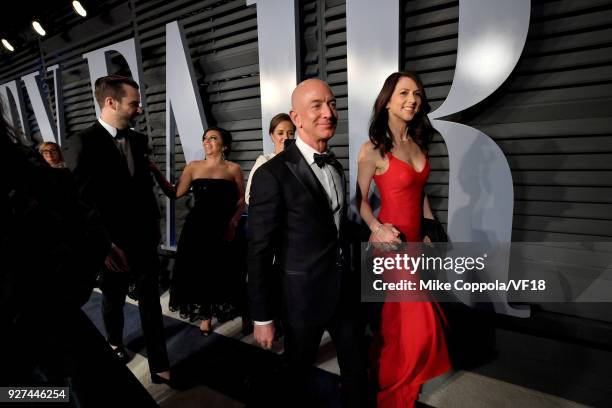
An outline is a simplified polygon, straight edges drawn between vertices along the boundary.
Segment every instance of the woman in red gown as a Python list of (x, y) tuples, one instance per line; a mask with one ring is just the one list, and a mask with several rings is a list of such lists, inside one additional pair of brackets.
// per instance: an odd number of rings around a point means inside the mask
[[(376, 100), (369, 130), (369, 140), (361, 146), (358, 161), (358, 188), (357, 201), (362, 218), (371, 230), (370, 242), (389, 243), (430, 241), (427, 237), (421, 237), (421, 217), (434, 218), (423, 190), (429, 175), (430, 167), (427, 155), (429, 141), (434, 131), (427, 117), (430, 108), (421, 82), (416, 74), (409, 72), (397, 72), (387, 78)], [(417, 399), (421, 385), (428, 380), (444, 373), (451, 368), (444, 333), (445, 317), (437, 302), (385, 302), (382, 307), (380, 329), (375, 335), (373, 355), (373, 365), (377, 370), (378, 389), (377, 400), (379, 407), (399, 408), (412, 407)], [(381, 196), (381, 207), (377, 220), (367, 199), (372, 179), (376, 184)]]

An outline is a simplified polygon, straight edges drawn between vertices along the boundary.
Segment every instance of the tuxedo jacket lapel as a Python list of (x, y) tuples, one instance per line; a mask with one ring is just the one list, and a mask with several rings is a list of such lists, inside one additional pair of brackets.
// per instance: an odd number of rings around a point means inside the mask
[[(100, 141), (99, 142), (103, 147), (104, 150), (108, 152), (109, 164), (112, 164), (114, 166), (119, 166), (124, 169), (126, 174), (130, 179), (132, 177), (129, 170), (127, 163), (122, 153), (116, 143), (113, 137), (100, 123), (96, 121), (95, 124)], [(133, 153), (133, 147), (131, 143), (131, 137), (126, 137), (126, 143), (130, 143), (130, 148)]]
[(340, 191), (339, 194), (341, 194), (343, 204), (342, 211), (342, 216), (346, 215), (348, 206), (348, 203), (346, 197), (346, 180), (343, 168), (339, 161), (336, 161), (336, 164), (333, 166), (335, 169), (339, 174), (341, 183), (340, 187)]
[(291, 144), (285, 151), (287, 161), (285, 162), (287, 166), (296, 178), (313, 197), (320, 207), (326, 209), (330, 216), (332, 216), (327, 194), (314, 173), (295, 144)]

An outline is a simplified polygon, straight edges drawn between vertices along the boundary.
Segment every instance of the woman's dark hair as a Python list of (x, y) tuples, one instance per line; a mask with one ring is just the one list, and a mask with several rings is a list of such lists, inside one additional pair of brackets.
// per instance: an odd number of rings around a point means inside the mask
[(407, 77), (415, 81), (421, 93), (421, 102), (420, 109), (410, 122), (408, 128), (408, 134), (419, 146), (423, 150), (427, 152), (429, 143), (435, 131), (430, 122), (427, 115), (431, 110), (422, 82), (416, 73), (408, 71), (396, 72), (387, 77), (379, 94), (375, 102), (369, 128), (369, 138), (376, 148), (380, 150), (382, 156), (393, 148), (393, 140), (389, 135), (390, 131), (388, 125), (388, 114), (387, 105), (391, 97), (400, 78)]
[(281, 123), (287, 121), (291, 123), (295, 130), (295, 125), (293, 125), (293, 123), (289, 115), (285, 113), (279, 113), (272, 118), (270, 122), (269, 129), (269, 134), (272, 135), (276, 127)]
[(224, 152), (224, 156), (226, 157), (230, 154), (231, 150), (232, 141), (232, 137), (231, 133), (227, 130), (220, 127), (214, 126), (207, 128), (202, 137), (203, 141), (205, 136), (206, 136), (208, 132), (213, 131), (218, 131), (221, 136), (222, 141), (223, 145), (226, 149)]

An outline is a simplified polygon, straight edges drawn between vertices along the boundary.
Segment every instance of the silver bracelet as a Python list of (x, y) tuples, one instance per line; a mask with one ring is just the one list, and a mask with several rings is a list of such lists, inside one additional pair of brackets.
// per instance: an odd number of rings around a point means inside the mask
[(379, 222), (379, 224), (372, 233), (377, 234), (380, 230), (383, 226), (384, 228), (384, 224), (383, 224)]

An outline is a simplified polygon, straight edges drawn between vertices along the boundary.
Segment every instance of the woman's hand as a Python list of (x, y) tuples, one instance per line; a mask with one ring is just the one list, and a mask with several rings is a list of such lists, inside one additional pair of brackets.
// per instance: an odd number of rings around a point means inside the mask
[(395, 228), (392, 224), (386, 223), (384, 224), (380, 223), (375, 227), (373, 228), (370, 237), (369, 242), (373, 243), (376, 248), (387, 251), (395, 250), (397, 247), (397, 245), (401, 243), (400, 235), (400, 231)]
[(400, 231), (395, 228), (392, 224), (386, 223), (385, 224), (379, 223), (372, 231), (370, 237), (370, 242), (391, 243), (400, 243), (401, 241), (399, 237)]

